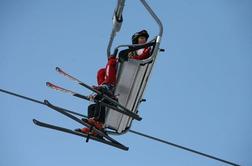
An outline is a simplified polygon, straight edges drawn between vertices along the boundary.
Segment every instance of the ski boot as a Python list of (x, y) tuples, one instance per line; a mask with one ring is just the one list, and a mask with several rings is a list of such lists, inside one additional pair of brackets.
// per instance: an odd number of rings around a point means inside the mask
[[(87, 119), (81, 119), (97, 129), (103, 132), (104, 130), (103, 123), (100, 122), (95, 120), (94, 118), (91, 118)], [(91, 129), (87, 127), (83, 128), (81, 128), (75, 129), (75, 131), (84, 133), (85, 134), (89, 134), (91, 135), (102, 139), (103, 137), (96, 133), (97, 132), (91, 131), (90, 131)]]

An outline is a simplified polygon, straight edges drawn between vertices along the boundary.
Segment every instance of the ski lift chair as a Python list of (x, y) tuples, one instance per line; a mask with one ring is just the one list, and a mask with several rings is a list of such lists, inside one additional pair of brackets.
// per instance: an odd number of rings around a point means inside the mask
[[(153, 66), (159, 49), (159, 36), (154, 38), (154, 39), (147, 43), (142, 45), (137, 44), (133, 45), (122, 45), (118, 46), (115, 50), (114, 55), (118, 55), (126, 53), (132, 51), (140, 49), (146, 47), (151, 47), (151, 54), (149, 58), (143, 60), (139, 60), (129, 59), (127, 61), (119, 62), (117, 72), (117, 83), (115, 89), (115, 93), (118, 97), (118, 102), (125, 107), (135, 113), (138, 113), (138, 108), (141, 102), (146, 100), (142, 98), (142, 97), (151, 72)], [(126, 132), (130, 127), (133, 119), (128, 116), (110, 109), (107, 109), (105, 124), (106, 128), (112, 129), (111, 133), (118, 134), (122, 134)], [(127, 49), (122, 51), (117, 54), (119, 47), (130, 47)]]
[[(147, 43), (142, 45), (121, 45), (115, 48), (114, 55), (118, 55), (118, 49), (123, 47), (127, 47), (129, 49), (123, 50), (125, 52), (119, 52), (119, 54), (125, 53), (146, 47), (152, 47), (151, 54), (149, 58), (143, 60), (139, 60), (129, 59), (123, 62), (119, 62), (117, 72), (117, 83), (115, 89), (115, 95), (118, 95), (118, 102), (123, 106), (135, 113), (138, 113), (138, 108), (140, 104), (144, 100), (142, 97), (156, 58), (159, 51), (164, 51), (163, 49), (159, 49), (160, 44), (163, 32), (163, 27), (161, 22), (154, 12), (146, 2), (145, 0), (140, 0), (141, 3), (158, 25), (159, 29), (158, 35), (154, 39)], [(106, 109), (106, 115), (105, 122), (106, 132), (109, 134), (123, 134), (127, 132), (130, 128), (132, 123), (132, 118), (127, 115), (117, 112), (111, 109)], [(111, 55), (110, 52), (114, 38), (117, 32), (119, 32), (123, 21), (122, 16), (125, 0), (118, 0), (113, 19), (113, 26), (107, 50), (107, 54), (108, 58)]]

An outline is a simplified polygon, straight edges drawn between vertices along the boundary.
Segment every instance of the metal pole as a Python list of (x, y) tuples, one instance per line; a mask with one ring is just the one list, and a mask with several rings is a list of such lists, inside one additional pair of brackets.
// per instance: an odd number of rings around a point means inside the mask
[(118, 0), (116, 8), (114, 12), (113, 21), (113, 26), (109, 41), (109, 43), (107, 49), (107, 56), (108, 58), (111, 54), (111, 49), (113, 41), (116, 35), (117, 34), (115, 33), (120, 31), (123, 20), (122, 14), (125, 2), (125, 0)]
[(154, 19), (158, 25), (159, 27), (159, 36), (161, 37), (163, 33), (163, 27), (162, 23), (158, 17), (155, 13), (147, 3), (145, 0), (140, 0), (143, 5), (149, 13)]

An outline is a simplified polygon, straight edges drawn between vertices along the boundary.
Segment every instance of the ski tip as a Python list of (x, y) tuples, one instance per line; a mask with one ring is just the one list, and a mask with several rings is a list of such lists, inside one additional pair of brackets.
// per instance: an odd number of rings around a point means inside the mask
[(48, 82), (46, 82), (46, 86), (52, 86), (52, 83)]
[(50, 104), (49, 101), (45, 99), (44, 102), (46, 105)]
[(37, 124), (40, 122), (35, 119), (33, 119), (33, 123), (37, 125)]
[(62, 70), (58, 67), (54, 68), (56, 69), (56, 71), (60, 72)]

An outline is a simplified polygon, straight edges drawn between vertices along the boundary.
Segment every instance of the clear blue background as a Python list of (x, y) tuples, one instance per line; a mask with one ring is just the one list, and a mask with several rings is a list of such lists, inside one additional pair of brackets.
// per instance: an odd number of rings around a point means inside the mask
[[(148, 0), (149, 3), (160, 17), (164, 25), (164, 34), (161, 47), (166, 49), (166, 53), (160, 53), (144, 96), (148, 101), (141, 105), (140, 112), (144, 119), (133, 124), (132, 129), (140, 131), (155, 136), (247, 166), (252, 165), (252, 68), (252, 0), (178, 0), (174, 1)], [(90, 84), (96, 84), (96, 70), (106, 64), (106, 49), (112, 26), (111, 18), (117, 1), (47, 0), (0, 0), (0, 88), (9, 90), (41, 100), (46, 99), (54, 103), (81, 113), (86, 113), (87, 102), (78, 99), (67, 95), (53, 91), (45, 86), (45, 82), (49, 81), (85, 94), (90, 94), (87, 90), (58, 75), (54, 69), (59, 66), (80, 79)], [(43, 106), (0, 93), (0, 100), (0, 165), (5, 166), (20, 165), (18, 166), (73, 165), (77, 166), (86, 165), (119, 165), (123, 166), (134, 165), (164, 165), (193, 166), (197, 165), (212, 166), (224, 166), (221, 162), (215, 161), (128, 133), (116, 138), (131, 148), (128, 152), (123, 151), (98, 143), (90, 141), (87, 145), (82, 138), (37, 127), (32, 122), (33, 118), (71, 128), (81, 127), (78, 124)], [(115, 45), (130, 43), (131, 34), (144, 28), (150, 31), (152, 38), (156, 33), (158, 28), (138, 1), (126, 1), (123, 27), (115, 41)]]

